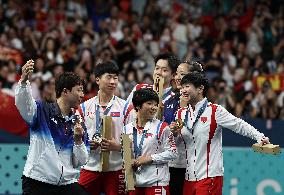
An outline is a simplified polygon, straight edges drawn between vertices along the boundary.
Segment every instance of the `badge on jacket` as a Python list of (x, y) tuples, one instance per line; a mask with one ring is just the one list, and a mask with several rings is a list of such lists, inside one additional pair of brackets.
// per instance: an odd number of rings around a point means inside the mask
[(200, 121), (201, 119), (201, 122), (206, 123), (207, 121), (207, 117), (201, 117)]
[(120, 112), (112, 112), (111, 111), (110, 116), (115, 117), (120, 117)]

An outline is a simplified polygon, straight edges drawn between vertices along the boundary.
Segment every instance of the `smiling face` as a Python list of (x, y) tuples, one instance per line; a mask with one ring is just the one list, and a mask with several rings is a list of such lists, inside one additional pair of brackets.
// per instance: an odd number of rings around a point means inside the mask
[(99, 89), (104, 92), (108, 94), (113, 94), (116, 90), (118, 83), (118, 75), (114, 74), (106, 73), (101, 76), (97, 78), (96, 77), (96, 82), (99, 86)]
[(203, 98), (203, 93), (204, 87), (202, 85), (199, 87), (195, 87), (193, 84), (190, 83), (182, 85), (181, 91), (181, 95), (184, 100), (188, 102), (192, 105), (194, 105), (198, 102)]
[(71, 108), (73, 108), (77, 109), (82, 101), (84, 97), (83, 86), (84, 85), (78, 85), (74, 86), (71, 90), (70, 92), (70, 90), (66, 90), (66, 99)]
[(181, 89), (182, 88), (181, 84), (181, 80), (184, 76), (190, 72), (189, 69), (189, 65), (185, 63), (181, 63), (178, 67), (176, 72), (175, 79), (176, 85), (178, 89)]
[(157, 112), (158, 108), (158, 103), (154, 100), (149, 100), (151, 101), (147, 101), (142, 104), (141, 108), (138, 108), (138, 115), (145, 119), (150, 120), (152, 120), (155, 116)]

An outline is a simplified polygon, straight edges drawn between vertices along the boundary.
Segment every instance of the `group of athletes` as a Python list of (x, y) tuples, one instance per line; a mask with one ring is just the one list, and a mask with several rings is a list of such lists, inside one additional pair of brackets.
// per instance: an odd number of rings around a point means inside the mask
[[(117, 89), (119, 74), (119, 67), (113, 62), (109, 61), (98, 64), (95, 68), (95, 76), (99, 90), (96, 96), (82, 103), (84, 95), (84, 82), (77, 74), (66, 72), (57, 77), (55, 85), (56, 95), (56, 102), (52, 103), (33, 100), (29, 79), (34, 69), (34, 60), (29, 60), (22, 68), (21, 78), (16, 88), (15, 97), (16, 106), (24, 119), (30, 126), (30, 144), (22, 179), (23, 195), (32, 194), (67, 194), (116, 195), (120, 194), (139, 195), (196, 195), (222, 195), (223, 175), (222, 128), (229, 129), (237, 133), (255, 140), (259, 143), (265, 144), (269, 143), (269, 139), (252, 126), (228, 112), (223, 106), (209, 102), (206, 96), (209, 87), (209, 83), (203, 71), (201, 64), (191, 61), (180, 62), (174, 54), (164, 53), (156, 56), (153, 78), (160, 77), (164, 78), (162, 108), (159, 104), (159, 96), (154, 90), (155, 86), (148, 84), (137, 84), (127, 99), (123, 100), (115, 95)], [(125, 190), (121, 137), (122, 134), (129, 134), (132, 141), (133, 165), (135, 184), (135, 190), (127, 192)], [(112, 139), (101, 138), (102, 118), (106, 115), (112, 117)], [(101, 151), (110, 152), (108, 171), (101, 171)], [(164, 117), (160, 120), (156, 118), (156, 113), (161, 108)]]

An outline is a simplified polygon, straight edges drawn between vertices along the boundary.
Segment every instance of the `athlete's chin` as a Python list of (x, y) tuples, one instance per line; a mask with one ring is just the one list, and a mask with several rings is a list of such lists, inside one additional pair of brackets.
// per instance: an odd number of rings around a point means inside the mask
[(152, 115), (147, 117), (148, 120), (153, 120), (154, 119), (156, 114)]
[(190, 101), (190, 97), (188, 96), (182, 96), (182, 98), (180, 98), (184, 101), (189, 102)]
[(80, 105), (80, 102), (79, 104), (75, 104), (73, 107), (74, 109), (78, 109)]

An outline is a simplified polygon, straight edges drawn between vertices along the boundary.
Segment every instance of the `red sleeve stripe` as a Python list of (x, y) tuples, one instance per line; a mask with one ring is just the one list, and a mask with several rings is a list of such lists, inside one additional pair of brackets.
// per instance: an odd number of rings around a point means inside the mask
[(213, 104), (209, 105), (212, 107), (211, 122), (210, 127), (209, 138), (207, 144), (207, 176), (208, 178), (209, 162), (209, 156), (210, 152), (211, 140), (213, 139), (217, 126), (215, 115), (217, 107), (217, 105)]
[(160, 138), (162, 134), (164, 129), (166, 129), (164, 128), (168, 126), (169, 125), (165, 122), (163, 122), (160, 128), (159, 132), (159, 136), (158, 137)]
[(133, 104), (132, 103), (130, 104), (129, 105), (126, 112), (124, 116), (124, 120), (123, 121), (124, 125), (127, 125), (125, 124), (127, 117), (128, 117), (130, 113), (134, 108)]
[(180, 110), (179, 108), (177, 115), (178, 113), (178, 119), (183, 119), (181, 117), (182, 111), (186, 109), (187, 108), (181, 108)]

